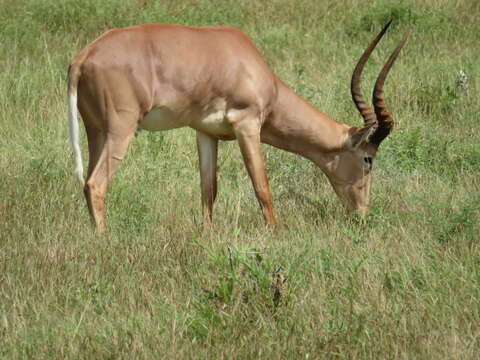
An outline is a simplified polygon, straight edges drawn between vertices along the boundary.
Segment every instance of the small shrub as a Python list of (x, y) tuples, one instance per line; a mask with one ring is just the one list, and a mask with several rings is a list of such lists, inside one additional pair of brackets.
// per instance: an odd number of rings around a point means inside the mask
[(478, 225), (480, 222), (480, 194), (473, 192), (470, 200), (463, 204), (457, 209), (453, 208), (451, 204), (445, 203), (425, 203), (426, 209), (425, 220), (427, 224), (431, 229), (432, 236), (441, 244), (444, 245), (451, 243), (461, 238), (469, 240), (472, 244), (480, 239), (480, 228)]
[(260, 316), (273, 316), (281, 304), (286, 302), (284, 287), (287, 278), (281, 267), (276, 266), (256, 250), (240, 251), (230, 246), (219, 253), (214, 253), (204, 246), (197, 243), (197, 245), (206, 251), (215, 268), (216, 280), (203, 286), (202, 293), (197, 298), (194, 305), (195, 313), (190, 322), (190, 333), (192, 337), (202, 339), (206, 337), (209, 330), (219, 326), (224, 325), (232, 319), (240, 319), (245, 323), (251, 322)]

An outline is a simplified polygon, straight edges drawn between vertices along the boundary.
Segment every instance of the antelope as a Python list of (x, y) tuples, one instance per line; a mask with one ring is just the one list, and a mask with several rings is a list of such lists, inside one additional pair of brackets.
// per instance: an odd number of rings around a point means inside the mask
[[(352, 98), (364, 121), (364, 126), (359, 128), (340, 123), (319, 111), (300, 97), (273, 73), (251, 40), (243, 33), (235, 28), (223, 26), (193, 27), (169, 24), (148, 24), (110, 30), (91, 43), (76, 56), (69, 66), (68, 83), (70, 137), (76, 164), (75, 173), (84, 187), (84, 192), (93, 224), (102, 233), (106, 227), (104, 201), (108, 184), (125, 155), (130, 141), (138, 129), (160, 131), (189, 126), (195, 130), (199, 161), (203, 223), (205, 228), (211, 227), (213, 206), (217, 193), (217, 152), (219, 140), (237, 140), (250, 179), (267, 225), (276, 224), (271, 194), (261, 149), (263, 143), (297, 154), (312, 161), (325, 173), (334, 190), (348, 210), (366, 213), (369, 202), (372, 163), (380, 144), (390, 133), (394, 125), (394, 121), (383, 100), (383, 87), (385, 79), (407, 38), (406, 33), (386, 62), (376, 81), (373, 93), (373, 111), (366, 103), (360, 89), (360, 79), (365, 63), (391, 23), (390, 21), (372, 41), (360, 58), (353, 72), (351, 83)], [(87, 175), (84, 182), (77, 111), (81, 114), (87, 135), (89, 156)]]

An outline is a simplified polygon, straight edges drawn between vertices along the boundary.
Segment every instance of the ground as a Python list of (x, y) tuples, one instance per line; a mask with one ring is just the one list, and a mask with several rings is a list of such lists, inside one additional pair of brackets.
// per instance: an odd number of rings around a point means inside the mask
[[(158, 358), (159, 354), (166, 358), (475, 358), (480, 350), (480, 255), (479, 251), (480, 189), (478, 46), (480, 4), (468, 0), (286, 1), (119, 1), (22, 1), (2, 2), (0, 42), (4, 51), (0, 55), (0, 288), (0, 358)], [(368, 98), (380, 68), (406, 28), (411, 30), (409, 41), (385, 83), (385, 100), (397, 122), (392, 135), (382, 144), (374, 165), (371, 213), (363, 220), (347, 217), (324, 175), (305, 159), (265, 146), (266, 164), (280, 225), (273, 230), (265, 227), (236, 143), (224, 141), (219, 148), (219, 195), (214, 211), (215, 225), (211, 233), (202, 233), (199, 178), (194, 132), (186, 128), (163, 133), (139, 132), (113, 181), (107, 197), (109, 236), (101, 238), (93, 234), (81, 188), (73, 176), (73, 158), (68, 144), (66, 78), (68, 63), (83, 47), (109, 28), (156, 21), (193, 25), (224, 24), (239, 28), (251, 37), (277, 75), (317, 108), (342, 122), (360, 126), (361, 120), (349, 96), (349, 79), (355, 63), (372, 37), (391, 17), (394, 23), (366, 66), (362, 88)], [(86, 140), (82, 129), (82, 150), (86, 158)]]

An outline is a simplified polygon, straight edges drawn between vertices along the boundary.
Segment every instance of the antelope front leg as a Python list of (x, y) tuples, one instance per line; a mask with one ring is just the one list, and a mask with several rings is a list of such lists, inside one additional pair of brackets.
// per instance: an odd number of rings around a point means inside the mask
[(256, 196), (260, 204), (263, 215), (267, 225), (272, 226), (276, 224), (275, 214), (273, 210), (271, 194), (261, 150), (259, 122), (254, 119), (245, 119), (233, 125), (234, 131), (249, 175), (253, 184)]
[(211, 226), (212, 222), (213, 205), (217, 194), (217, 167), (218, 141), (202, 132), (196, 131), (197, 145), (199, 157), (200, 169), (201, 192), (203, 219), (203, 226), (204, 230), (208, 230)]

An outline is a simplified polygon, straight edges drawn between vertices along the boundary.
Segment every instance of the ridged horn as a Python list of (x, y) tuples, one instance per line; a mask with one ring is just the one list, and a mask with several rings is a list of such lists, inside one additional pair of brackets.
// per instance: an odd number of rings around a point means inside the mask
[(378, 43), (385, 33), (393, 20), (390, 20), (373, 40), (364, 52), (360, 58), (353, 72), (351, 80), (351, 90), (352, 98), (356, 106), (364, 120), (365, 126), (369, 126), (374, 125), (377, 121), (375, 114), (371, 107), (367, 104), (361, 92), (360, 85), (360, 80), (363, 69), (366, 62)]
[(394, 126), (394, 120), (387, 108), (383, 99), (383, 86), (388, 73), (393, 65), (395, 61), (406, 41), (409, 33), (407, 30), (402, 39), (392, 53), (382, 69), (376, 81), (373, 93), (372, 100), (374, 107), (376, 116), (378, 123), (378, 127), (375, 132), (371, 137), (369, 141), (378, 146), (391, 132)]

